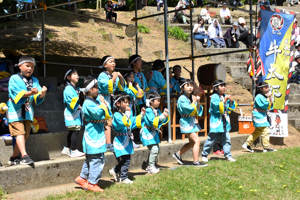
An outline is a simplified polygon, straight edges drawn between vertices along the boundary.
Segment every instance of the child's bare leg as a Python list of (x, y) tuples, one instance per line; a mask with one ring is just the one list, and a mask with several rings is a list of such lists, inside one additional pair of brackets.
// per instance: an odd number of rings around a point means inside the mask
[(16, 137), (16, 143), (14, 151), (12, 157), (14, 157), (18, 156), (21, 151), (21, 156), (27, 155), (27, 153), (25, 147), (25, 135), (19, 135), (17, 136)]
[(105, 131), (106, 143), (109, 144), (111, 143), (111, 127), (109, 126), (104, 127), (107, 129)]
[(185, 153), (187, 151), (194, 146), (194, 141), (190, 138), (190, 134), (186, 134), (187, 138), (188, 136), (189, 142), (190, 143), (186, 143), (178, 152), (179, 155), (181, 155)]
[(194, 142), (193, 149), (193, 156), (194, 162), (199, 161), (199, 157), (200, 143), (200, 138), (199, 138), (197, 133), (192, 133), (189, 135), (189, 139), (193, 141)]

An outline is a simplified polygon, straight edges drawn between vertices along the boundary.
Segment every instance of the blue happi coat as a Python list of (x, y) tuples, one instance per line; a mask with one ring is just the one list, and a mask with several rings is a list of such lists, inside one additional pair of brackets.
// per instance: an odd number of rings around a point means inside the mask
[(178, 81), (175, 77), (172, 77), (170, 81), (172, 83), (173, 87), (171, 92), (176, 92), (176, 94), (179, 94), (181, 90), (180, 88), (179, 81), (184, 80), (186, 79), (180, 77)]
[[(33, 121), (34, 112), (32, 106), (33, 100), (37, 106), (38, 105), (42, 103), (45, 97), (45, 95), (43, 98), (39, 98), (39, 97), (41, 93), (41, 87), (37, 78), (31, 76), (32, 80), (32, 84), (33, 82), (32, 88), (37, 88), (39, 92), (38, 94), (30, 96), (31, 97), (23, 97), (28, 91), (25, 83), (22, 79), (19, 74), (15, 74), (10, 77), (9, 81), (8, 90), (8, 94), (9, 100), (7, 103), (8, 108), (7, 115), (8, 123), (12, 123), (12, 122), (28, 120)], [(22, 117), (22, 107), (26, 102), (27, 100), (28, 106), (28, 111), (25, 111), (25, 118)]]
[(127, 85), (124, 87), (124, 91), (121, 93), (124, 93), (130, 96), (131, 100), (129, 106), (130, 107), (132, 112), (131, 111), (131, 116), (136, 116), (136, 111), (137, 99), (141, 99), (144, 95), (143, 89), (142, 91), (141, 89), (142, 94), (141, 97), (138, 93), (138, 90), (134, 87), (130, 85), (125, 84)]
[[(145, 93), (149, 91), (150, 89), (148, 87), (146, 79), (143, 73), (142, 72), (138, 73), (135, 72), (135, 78), (134, 82), (138, 83), (138, 84), (143, 91)], [(146, 104), (146, 95), (144, 95), (142, 99), (137, 102), (137, 105), (144, 104)], [(143, 84), (138, 77), (139, 74), (142, 78), (141, 79), (143, 80)]]
[(82, 126), (83, 124), (81, 110), (79, 102), (79, 88), (77, 88), (70, 83), (68, 83), (68, 84), (65, 88), (63, 94), (63, 101), (66, 106), (65, 110), (64, 111), (65, 124), (68, 128), (68, 126), (80, 125)]
[(272, 105), (265, 95), (259, 94), (255, 97), (255, 99), (253, 107), (254, 109), (252, 113), (253, 123), (254, 127), (269, 127), (270, 125), (270, 124), (267, 119), (267, 110), (273, 109), (273, 103)]
[[(140, 131), (140, 138), (142, 142), (143, 146), (146, 146), (160, 143), (159, 134), (159, 129), (160, 129), (162, 125), (164, 125), (169, 122), (169, 117), (164, 119), (163, 121), (160, 121), (159, 116), (160, 118), (161, 112), (159, 109), (155, 109), (155, 111), (151, 107), (147, 107), (149, 108), (146, 108), (146, 112), (143, 123), (142, 124), (142, 128)], [(149, 127), (154, 127), (151, 129), (149, 129)], [(156, 111), (156, 115), (154, 112)]]
[(116, 135), (113, 142), (114, 150), (116, 157), (120, 157), (120, 156), (132, 154), (134, 153), (133, 146), (130, 136), (131, 134), (131, 130), (142, 127), (141, 125), (142, 121), (141, 114), (136, 117), (130, 117), (128, 118), (124, 113), (116, 112), (115, 111), (112, 124), (113, 128), (116, 133)]
[[(111, 94), (113, 94), (116, 90), (123, 91), (124, 91), (123, 87), (120, 81), (118, 76), (115, 81), (116, 82), (113, 82), (112, 77), (112, 75), (105, 71), (101, 73), (100, 73), (97, 80), (98, 82), (99, 89), (98, 94), (101, 94), (97, 96), (98, 101), (100, 101), (99, 99), (100, 95), (104, 97), (109, 106), (109, 109), (111, 109)], [(124, 82), (125, 84), (125, 81)]]
[(211, 96), (210, 109), (209, 108), (210, 117), (210, 133), (223, 132), (228, 132), (231, 130), (230, 119), (229, 115), (237, 106), (236, 102), (234, 100), (231, 105), (229, 99), (225, 104), (223, 100), (221, 100), (219, 94), (216, 93)]
[[(107, 151), (105, 134), (104, 131), (104, 120), (110, 119), (112, 116), (110, 109), (103, 104), (100, 105), (99, 102), (89, 97), (86, 97), (86, 99), (83, 104), (82, 108), (83, 114), (84, 112), (84, 117), (87, 122), (86, 126), (85, 124), (85, 129), (82, 142), (83, 147), (83, 151), (87, 154), (96, 154), (103, 153)], [(102, 123), (97, 123), (97, 122), (101, 122)], [(103, 121), (98, 121), (101, 120)]]
[(180, 126), (180, 130), (182, 134), (189, 133), (197, 132), (201, 130), (200, 126), (196, 122), (196, 121), (195, 117), (202, 116), (203, 110), (203, 108), (201, 104), (198, 110), (197, 107), (197, 103), (195, 104), (191, 103), (191, 100), (184, 94), (180, 96), (177, 102), (177, 108), (179, 112), (181, 117), (179, 122)]
[(161, 95), (166, 95), (167, 91), (167, 85), (166, 81), (163, 76), (162, 73), (156, 70), (152, 70), (154, 71), (151, 71), (152, 75), (151, 75), (152, 77), (150, 81), (149, 79), (148, 86), (150, 90), (151, 91), (155, 91)]

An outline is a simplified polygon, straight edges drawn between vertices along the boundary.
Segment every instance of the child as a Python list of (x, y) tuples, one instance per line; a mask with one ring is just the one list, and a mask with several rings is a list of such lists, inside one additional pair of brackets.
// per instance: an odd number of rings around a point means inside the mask
[[(27, 56), (22, 56), (19, 60), (19, 65), (20, 73), (11, 76), (8, 89), (9, 95), (9, 99), (7, 103), (8, 108), (7, 115), (9, 126), (11, 136), (16, 138), (16, 143), (13, 154), (10, 158), (9, 163), (10, 165), (23, 164), (33, 164), (34, 162), (29, 156), (26, 151), (25, 142), (28, 137), (31, 130), (31, 124), (33, 120), (33, 111), (32, 102), (34, 101), (37, 106), (42, 103), (44, 99), (47, 89), (44, 85), (42, 89), (37, 78), (31, 76), (34, 70), (35, 64), (34, 58)], [(21, 153), (21, 158), (19, 157), (19, 153)]]
[(220, 139), (223, 147), (225, 159), (232, 162), (236, 160), (232, 158), (230, 150), (231, 148), (230, 136), (229, 132), (231, 128), (229, 115), (231, 111), (236, 108), (236, 103), (232, 99), (231, 95), (225, 95), (226, 85), (224, 81), (220, 80), (216, 80), (213, 84), (213, 94), (211, 97), (210, 107), (209, 111), (210, 115), (210, 131), (207, 139), (204, 145), (202, 153), (202, 162), (208, 162), (207, 156), (210, 152), (214, 144), (220, 136)]
[[(150, 90), (148, 87), (146, 79), (144, 75), (141, 71), (142, 63), (141, 56), (137, 55), (132, 55), (129, 59), (129, 64), (132, 70), (135, 74), (135, 77), (134, 82), (136, 82), (144, 93), (144, 94)], [(141, 109), (141, 108), (146, 106), (146, 95), (144, 95), (137, 103), (137, 110), (139, 114)]]
[(189, 143), (185, 144), (179, 151), (173, 154), (173, 157), (177, 160), (179, 164), (183, 165), (184, 163), (182, 160), (181, 155), (187, 151), (191, 148), (193, 148), (193, 161), (194, 159), (193, 165), (198, 166), (208, 166), (200, 161), (199, 163), (199, 158), (200, 140), (198, 136), (197, 132), (201, 130), (197, 120), (197, 116), (202, 116), (203, 108), (200, 104), (200, 97), (192, 95), (193, 91), (193, 80), (187, 79), (182, 81), (180, 86), (181, 90), (180, 96), (177, 103), (177, 107), (181, 117), (179, 122), (180, 126), (180, 130), (182, 134), (186, 134), (189, 140)]
[[(110, 110), (103, 96), (99, 97), (100, 102), (96, 101), (98, 94), (98, 85), (97, 80), (90, 76), (89, 76), (84, 79), (84, 88), (80, 90), (85, 93), (86, 97), (82, 107), (82, 109), (86, 122), (85, 129), (82, 143), (83, 147), (83, 150), (86, 154), (86, 159), (82, 167), (80, 175), (76, 178), (74, 182), (79, 185), (86, 190), (90, 190), (96, 192), (103, 192), (104, 190), (100, 188), (97, 184), (101, 176), (105, 161), (104, 153), (107, 151), (104, 131), (104, 127), (108, 119), (110, 119), (112, 115)], [(81, 93), (80, 98), (80, 102), (82, 102), (84, 97)]]
[[(124, 91), (124, 80), (122, 75), (118, 72), (114, 72), (115, 67), (116, 65), (114, 57), (108, 55), (103, 57), (101, 61), (102, 65), (105, 69), (106, 70), (101, 73), (100, 73), (98, 77), (99, 93), (98, 97), (103, 96), (108, 104), (109, 108), (110, 110), (111, 108), (111, 96), (116, 90), (118, 86), (118, 90)], [(109, 151), (113, 151), (113, 146), (111, 143), (111, 131), (112, 119), (109, 119), (111, 120), (107, 120), (108, 124), (105, 128), (106, 130), (105, 132), (107, 147)]]
[(275, 149), (271, 149), (270, 146), (269, 142), (269, 138), (270, 128), (269, 130), (270, 123), (268, 119), (267, 112), (269, 110), (273, 108), (271, 93), (269, 93), (269, 86), (266, 82), (262, 82), (260, 83), (259, 83), (256, 90), (256, 94), (254, 102), (252, 115), (253, 117), (253, 124), (255, 128), (255, 131), (249, 136), (247, 140), (242, 146), (245, 149), (250, 152), (254, 152), (250, 146), (260, 135), (262, 136), (263, 144), (263, 152), (267, 152), (278, 151)]
[(79, 101), (79, 96), (80, 90), (76, 85), (79, 79), (79, 77), (76, 69), (69, 69), (65, 74), (64, 78), (65, 84), (65, 88), (63, 93), (64, 101), (64, 102), (66, 106), (64, 113), (65, 122), (66, 126), (69, 131), (67, 138), (66, 144), (67, 145), (63, 148), (62, 153), (71, 157), (77, 157), (84, 156), (84, 153), (80, 152), (77, 148), (77, 142), (79, 134), (82, 124), (82, 120), (81, 107)]
[[(109, 174), (113, 176), (115, 180), (121, 183), (131, 184), (133, 183), (128, 177), (128, 169), (130, 164), (131, 158), (131, 154), (134, 154), (132, 140), (132, 136), (131, 130), (137, 128), (141, 128), (142, 119), (145, 114), (145, 108), (142, 109), (141, 114), (136, 117), (131, 117), (129, 105), (130, 99), (129, 95), (120, 93), (115, 95), (115, 99), (114, 104), (116, 110), (118, 110), (114, 113), (113, 122), (113, 128), (116, 132), (116, 136), (114, 139), (114, 150), (116, 157), (120, 157), (121, 160), (119, 162), (115, 167), (109, 170)], [(120, 173), (120, 177), (117, 176), (118, 173)]]
[(173, 87), (173, 92), (175, 92), (177, 94), (181, 93), (179, 92), (181, 91), (179, 85), (180, 87), (180, 81), (182, 81), (185, 79), (180, 77), (181, 75), (181, 70), (182, 72), (181, 66), (177, 65), (176, 64), (173, 68), (173, 72), (174, 74), (173, 78), (171, 78), (170, 82), (172, 83)]
[(167, 86), (166, 81), (161, 73), (165, 67), (164, 62), (163, 62), (160, 60), (155, 60), (152, 67), (152, 71), (147, 75), (148, 81), (148, 86), (150, 90), (151, 91), (155, 91), (161, 95), (166, 95), (166, 90)]
[(140, 136), (143, 146), (147, 146), (150, 151), (149, 160), (147, 169), (146, 169), (148, 173), (155, 174), (159, 173), (159, 169), (155, 167), (155, 162), (158, 156), (160, 139), (159, 140), (160, 127), (165, 124), (168, 123), (169, 119), (169, 113), (168, 109), (164, 109), (164, 111), (161, 115), (161, 111), (158, 108), (160, 104), (160, 100), (161, 98), (160, 96), (157, 92), (153, 91), (147, 93), (147, 104), (146, 113), (140, 134)]

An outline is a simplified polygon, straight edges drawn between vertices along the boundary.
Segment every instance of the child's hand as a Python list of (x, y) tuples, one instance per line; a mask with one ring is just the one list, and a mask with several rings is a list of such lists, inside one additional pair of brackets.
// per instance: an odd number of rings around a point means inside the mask
[(197, 96), (193, 95), (192, 94), (192, 99), (193, 103), (196, 103), (197, 99)]
[(128, 84), (129, 86), (133, 86), (132, 82), (129, 81)]
[(118, 73), (120, 72), (113, 72), (112, 75), (115, 80), (118, 76)]
[(163, 114), (166, 118), (167, 117), (169, 116), (169, 110), (166, 108), (165, 107)]
[(124, 110), (127, 111), (131, 111), (130, 107), (128, 107)]
[(118, 73), (118, 76), (120, 79), (123, 78), (122, 74), (120, 72), (116, 72)]
[(147, 110), (143, 107), (141, 110), (141, 112), (144, 116), (146, 112), (146, 111)]
[(136, 82), (134, 82), (133, 85), (134, 87), (139, 88), (140, 88), (138, 83)]
[(41, 90), (41, 91), (43, 94), (47, 92), (47, 87), (43, 86)]
[(200, 102), (201, 97), (197, 96), (196, 95), (197, 99), (197, 102)]
[(32, 88), (31, 91), (31, 95), (34, 95), (38, 93), (38, 89), (36, 88)]
[(99, 100), (101, 100), (99, 101), (105, 105), (106, 105), (106, 102), (103, 96), (100, 96)]

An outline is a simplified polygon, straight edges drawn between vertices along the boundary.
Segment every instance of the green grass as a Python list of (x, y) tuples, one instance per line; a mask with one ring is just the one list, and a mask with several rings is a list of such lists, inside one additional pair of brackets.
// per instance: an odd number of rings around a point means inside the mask
[(139, 25), (138, 26), (138, 30), (139, 32), (149, 34), (150, 32), (150, 28), (149, 28), (142, 24), (141, 24)]
[(300, 147), (296, 148), (290, 148), (270, 153), (261, 153), (247, 154), (237, 157), (237, 162), (231, 163), (221, 160), (210, 161), (209, 166), (204, 168), (190, 167), (179, 167), (175, 170), (165, 170), (156, 175), (148, 176), (139, 176), (134, 180), (134, 184), (128, 185), (114, 184), (105, 189), (104, 193), (97, 193), (80, 191), (59, 196), (52, 196), (47, 198), (48, 200), (57, 199), (85, 199), (89, 198), (94, 199), (223, 199), (255, 199), (259, 200), (264, 199), (300, 199), (300, 159), (299, 161)]
[(3, 200), (1, 199), (6, 199), (6, 192), (2, 190), (1, 186), (0, 188), (0, 199)]
[(178, 27), (168, 27), (168, 34), (173, 37), (177, 39), (182, 40), (185, 42), (187, 42), (189, 37), (188, 33), (185, 33), (182, 28)]

